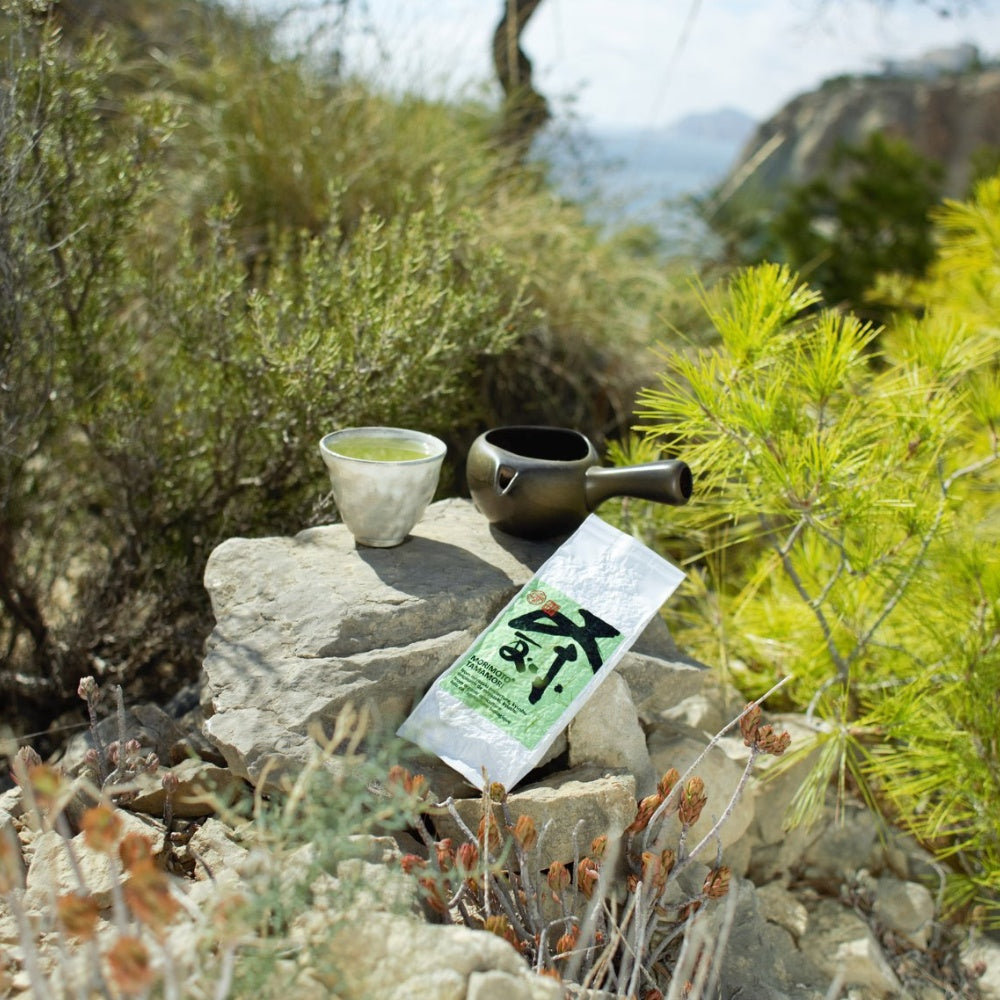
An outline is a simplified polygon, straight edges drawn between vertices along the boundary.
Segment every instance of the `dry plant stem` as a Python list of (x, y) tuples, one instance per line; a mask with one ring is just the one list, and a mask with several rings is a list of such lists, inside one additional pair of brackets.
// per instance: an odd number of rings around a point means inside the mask
[(230, 993), (235, 967), (237, 944), (231, 943), (225, 946), (220, 961), (220, 972), (213, 996), (213, 1000), (226, 1000)]
[(47, 979), (42, 972), (29, 920), (21, 904), (18, 889), (7, 894), (6, 898), (15, 918), (23, 956), (24, 967), (32, 988), (32, 995), (39, 1000), (50, 1000), (53, 996)]
[[(600, 868), (597, 881), (592, 896), (592, 905), (587, 908), (580, 932), (580, 940), (587, 942), (595, 940), (598, 922), (603, 911), (603, 902), (607, 897), (608, 890), (621, 850), (620, 840), (609, 843), (605, 859)], [(565, 969), (565, 978), (574, 982), (579, 972), (582, 955), (575, 954)], [(611, 924), (615, 925), (612, 917)]]
[[(514, 842), (514, 848), (518, 861), (521, 882), (525, 895), (525, 907), (527, 919), (530, 926), (536, 928), (540, 926), (542, 921), (534, 881), (530, 876), (528, 864), (529, 856), (535, 856), (536, 850), (527, 851), (515, 837)], [(515, 824), (506, 801), (502, 805), (506, 824), (511, 830)]]
[(99, 734), (95, 692), (97, 688), (95, 684), (95, 690), (87, 692), (85, 700), (88, 712), (90, 734), (96, 754), (96, 761), (98, 781), (102, 788), (108, 775), (105, 749), (102, 745)]
[(738, 899), (738, 894), (732, 886), (727, 894), (726, 904), (717, 935), (712, 944), (712, 961), (710, 965), (710, 975), (702, 995), (707, 998), (715, 996), (721, 972), (722, 961), (725, 954), (731, 932), (735, 922)]
[(751, 746), (749, 750), (749, 757), (738, 782), (730, 797), (725, 809), (702, 839), (686, 856), (682, 856), (680, 848), (678, 850), (678, 858), (675, 871), (679, 873), (692, 861), (710, 841), (718, 836), (722, 826), (728, 820), (739, 798), (749, 779), (754, 764), (761, 751), (755, 746)]
[[(694, 772), (705, 757), (734, 726), (738, 725), (744, 716), (756, 705), (760, 705), (792, 679), (792, 675), (787, 675), (772, 686), (769, 690), (716, 733), (676, 782), (674, 786), (655, 811), (650, 819), (643, 837), (643, 847), (648, 846), (650, 833), (680, 794), (687, 780)], [(661, 849), (663, 844), (659, 837), (655, 842), (656, 849)], [(661, 837), (665, 835), (661, 828)]]
[(125, 709), (123, 692), (121, 685), (116, 685), (114, 689), (116, 702), (116, 710), (118, 741), (118, 758), (115, 768), (107, 777), (105, 784), (113, 785), (123, 777), (127, 770), (127, 757), (125, 746), (127, 741)]

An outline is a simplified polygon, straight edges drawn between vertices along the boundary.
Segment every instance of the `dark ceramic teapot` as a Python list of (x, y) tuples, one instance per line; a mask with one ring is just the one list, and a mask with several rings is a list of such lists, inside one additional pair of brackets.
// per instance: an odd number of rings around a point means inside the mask
[(666, 460), (627, 467), (598, 467), (599, 457), (590, 439), (574, 429), (542, 426), (510, 426), (490, 429), (473, 441), (466, 462), (467, 481), (475, 507), (497, 528), (515, 536), (535, 539), (569, 534), (604, 501), (614, 496), (627, 496), (674, 505), (684, 505), (692, 493), (692, 474), (687, 464), (679, 460)]

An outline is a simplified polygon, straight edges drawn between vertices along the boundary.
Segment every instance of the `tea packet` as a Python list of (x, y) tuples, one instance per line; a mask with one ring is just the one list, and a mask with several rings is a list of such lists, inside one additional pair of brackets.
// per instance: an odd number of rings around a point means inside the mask
[(399, 729), (397, 734), (436, 755), (481, 789), (485, 779), (511, 788), (542, 759), (549, 747), (601, 684), (684, 577), (683, 572), (636, 540), (592, 514), (552, 555), (465, 652), (437, 680)]

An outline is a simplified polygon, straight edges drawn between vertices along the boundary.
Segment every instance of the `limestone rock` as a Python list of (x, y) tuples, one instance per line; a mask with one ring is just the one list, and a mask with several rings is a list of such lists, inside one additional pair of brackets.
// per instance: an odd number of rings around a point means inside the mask
[[(113, 881), (121, 876), (116, 857), (113, 863), (106, 853), (95, 851), (88, 847), (81, 833), (69, 841), (53, 829), (39, 834), (34, 839), (31, 861), (27, 874), (24, 906), (27, 911), (48, 909), (52, 891), (57, 895), (80, 891), (80, 883), (71, 856), (75, 861), (87, 890), (102, 910), (111, 905)], [(151, 841), (153, 854), (159, 854), (163, 848), (163, 835), (139, 817), (119, 810), (117, 814), (122, 824), (121, 836), (131, 833), (143, 834)]]
[(184, 818), (209, 816), (224, 808), (231, 808), (246, 800), (250, 794), (248, 786), (230, 770), (192, 758), (168, 769), (162, 769), (154, 775), (140, 776), (140, 794), (126, 804), (131, 811), (163, 816), (166, 797), (162, 777), (169, 772), (177, 779), (178, 784), (172, 798), (172, 812), (175, 817)]
[(494, 990), (501, 984), (505, 985), (504, 1000), (560, 1000), (563, 991), (556, 981), (532, 974), (516, 951), (506, 942), (494, 935), (457, 926), (433, 926), (385, 913), (371, 913), (363, 920), (334, 932), (325, 951), (337, 974), (327, 982), (324, 970), (317, 970), (316, 975), (343, 1000), (397, 1000), (400, 996), (422, 1000), (466, 1000), (470, 995), (485, 1000), (499, 995)]
[(970, 943), (962, 952), (962, 961), (966, 967), (981, 972), (976, 981), (982, 1000), (1000, 1000), (1000, 943), (989, 938), (981, 937)]
[[(266, 768), (273, 767), (272, 778), (299, 768), (315, 748), (314, 727), (325, 729), (347, 704), (370, 704), (380, 727), (394, 731), (435, 678), (460, 656), (553, 551), (554, 545), (517, 539), (494, 530), (467, 500), (453, 499), (432, 504), (405, 544), (389, 549), (358, 548), (344, 525), (311, 528), (292, 538), (229, 539), (214, 550), (206, 566), (205, 581), (217, 622), (208, 643), (203, 668), (206, 732), (236, 774), (256, 783)], [(664, 625), (657, 618), (635, 645), (648, 652), (629, 651), (618, 665), (641, 716), (653, 715), (676, 700), (698, 691), (707, 671), (684, 658), (664, 659), (662, 653), (676, 654)]]
[(934, 900), (929, 890), (923, 885), (917, 883), (902, 881), (889, 877), (882, 877), (877, 880), (873, 912), (882, 924), (918, 948), (925, 948), (929, 941), (935, 914)]
[(646, 741), (626, 680), (617, 672), (611, 672), (590, 700), (570, 723), (568, 730), (569, 764), (571, 768), (585, 764), (611, 769), (625, 769), (636, 778), (636, 794), (640, 798), (654, 791), (657, 779), (647, 748)]
[(901, 984), (869, 927), (861, 917), (830, 899), (822, 899), (810, 915), (810, 925), (800, 944), (803, 953), (807, 955), (832, 979), (842, 975), (844, 984), (862, 986), (873, 997), (884, 997), (896, 995), (902, 990)]
[[(752, 884), (746, 880), (735, 880), (729, 892), (737, 894), (725, 949), (721, 957), (721, 995), (729, 997), (751, 997), (755, 1000), (823, 1000), (828, 978), (814, 963), (810, 954), (799, 950), (788, 931), (765, 918)], [(708, 940), (718, 940), (727, 919), (727, 901), (721, 901), (711, 914), (713, 932)]]
[(234, 840), (231, 829), (221, 821), (213, 817), (209, 817), (193, 831), (188, 845), (189, 851), (196, 861), (193, 877), (198, 880), (216, 879), (221, 872), (228, 870), (238, 870), (247, 854), (247, 849)]
[(808, 926), (808, 911), (795, 895), (776, 881), (759, 887), (756, 894), (761, 915), (768, 921), (786, 929), (797, 942), (806, 931)]
[[(593, 839), (606, 833), (610, 839), (616, 839), (635, 817), (636, 805), (635, 782), (630, 774), (609, 775), (591, 766), (557, 774), (537, 784), (517, 790), (508, 796), (507, 805), (514, 822), (521, 813), (531, 817), (539, 834), (538, 860), (540, 870), (556, 859), (568, 864), (587, 852)], [(480, 800), (457, 801), (456, 808), (466, 826), (476, 833), (481, 813)], [(458, 825), (448, 816), (434, 818), (440, 833), (453, 838), (458, 843), (467, 839)], [(576, 830), (576, 843), (572, 840)]]

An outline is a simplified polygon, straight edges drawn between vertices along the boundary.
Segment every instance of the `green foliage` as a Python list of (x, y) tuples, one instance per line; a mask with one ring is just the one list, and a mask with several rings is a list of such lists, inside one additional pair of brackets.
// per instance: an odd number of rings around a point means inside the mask
[[(524, 318), (523, 279), (507, 265), (478, 213), (447, 208), (439, 184), (429, 184), (420, 203), (400, 189), (392, 219), (364, 211), (348, 235), (334, 218), (314, 232), (274, 231), (267, 253), (251, 265), (233, 231), (234, 208), (213, 211), (199, 235), (187, 230), (163, 238), (157, 153), (172, 129), (162, 101), (135, 100), (130, 114), (103, 115), (111, 49), (95, 44), (72, 52), (44, 21), (38, 32), (26, 24), (4, 115), (3, 237), (6, 322), (3, 343), (2, 585), (4, 661), (0, 684), (47, 707), (71, 696), (94, 656), (115, 661), (120, 677), (130, 676), (204, 605), (198, 565), (225, 534), (291, 530), (302, 525), (325, 488), (315, 442), (332, 426), (369, 422), (411, 424), (444, 434), (457, 425), (474, 424), (482, 360), (514, 343)], [(71, 562), (80, 567), (72, 606), (56, 613), (51, 593)]]
[(670, 358), (659, 387), (643, 393), (639, 413), (646, 438), (632, 454), (648, 453), (666, 439), (696, 470), (696, 497), (688, 508), (672, 511), (660, 531), (701, 538), (701, 550), (692, 563), (691, 605), (676, 627), (685, 646), (715, 654), (724, 646), (733, 677), (751, 693), (788, 674), (790, 698), (818, 721), (815, 771), (799, 795), (800, 819), (821, 800), (829, 779), (856, 787), (954, 863), (956, 901), (980, 899), (996, 909), (1000, 854), (993, 818), (1000, 809), (1000, 767), (996, 731), (998, 577), (988, 555), (999, 541), (996, 509), (1000, 399), (997, 281), (1000, 264), (1000, 178), (992, 179), (969, 204), (948, 204), (936, 214), (941, 252), (927, 281), (906, 286), (906, 302), (920, 307), (920, 319), (904, 311), (873, 347), (877, 330), (850, 315), (819, 308), (819, 297), (780, 265), (764, 265), (737, 274), (722, 292), (702, 296), (720, 339), (716, 347)]
[(895, 273), (910, 277), (921, 277), (935, 254), (930, 213), (940, 198), (942, 173), (940, 165), (918, 154), (905, 140), (874, 132), (858, 145), (837, 144), (821, 173), (813, 180), (776, 193), (763, 192), (750, 180), (732, 201), (718, 204), (710, 198), (704, 205), (708, 223), (721, 235), (729, 262), (734, 265), (758, 264), (768, 260), (784, 262), (822, 293), (825, 302), (853, 310), (858, 316), (882, 322), (886, 309), (871, 292), (878, 274)]
[(905, 141), (875, 132), (857, 147), (839, 146), (832, 155), (827, 170), (813, 182), (794, 188), (773, 222), (774, 237), (783, 258), (823, 293), (825, 301), (867, 313), (871, 308), (865, 297), (875, 274), (894, 271), (913, 276), (922, 276), (934, 253), (929, 212), (940, 197), (941, 167), (917, 154)]

